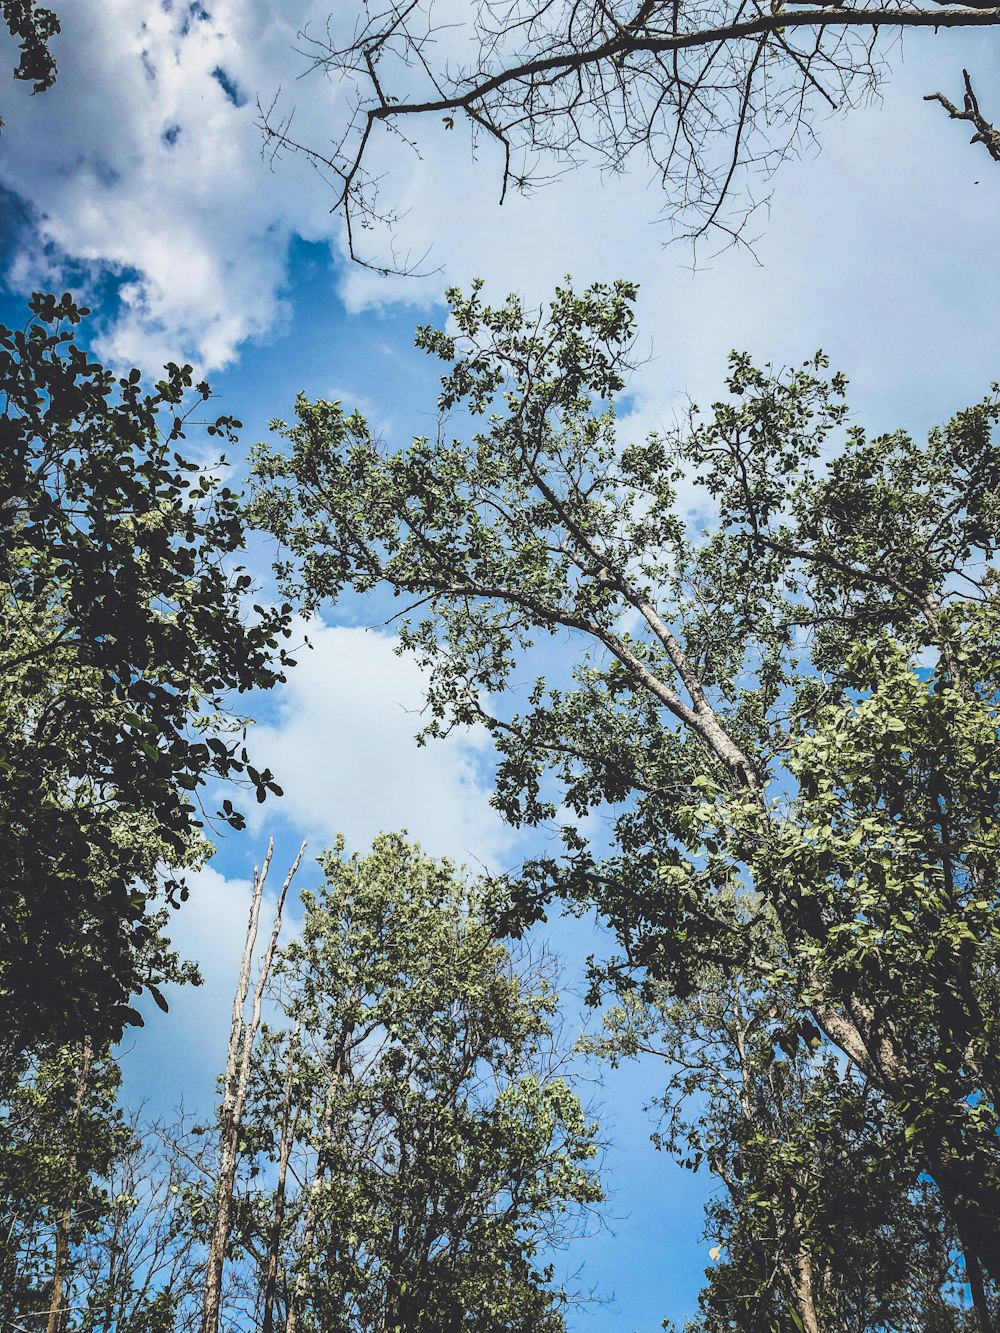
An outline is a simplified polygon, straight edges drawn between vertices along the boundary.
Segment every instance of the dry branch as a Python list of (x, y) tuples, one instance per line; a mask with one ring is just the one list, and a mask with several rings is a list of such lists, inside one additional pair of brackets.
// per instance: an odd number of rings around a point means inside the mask
[[(498, 147), (501, 203), (510, 189), (524, 191), (585, 161), (616, 173), (642, 159), (665, 195), (664, 217), (694, 241), (711, 233), (742, 243), (747, 220), (766, 198), (767, 182), (779, 164), (813, 140), (814, 110), (846, 110), (873, 96), (886, 72), (877, 41), (886, 32), (992, 26), (1000, 22), (1000, 5), (973, 0), (955, 6), (938, 2), (822, 5), (806, 0), (644, 0), (636, 7), (621, 0), (517, 0), (503, 5), (484, 0), (470, 20), (458, 25), (437, 25), (430, 0), (412, 0), (375, 13), (366, 3), (362, 18), (346, 42), (329, 30), (324, 40), (301, 34), (310, 64), (339, 80), (352, 93), (328, 150), (292, 138), (291, 120), (261, 109), (261, 123), (270, 151), (301, 153), (332, 183), (352, 258), (379, 271), (413, 272), (407, 260), (372, 258), (357, 246), (360, 229), (392, 234), (400, 215), (380, 198), (387, 184), (376, 159), (384, 132), (419, 152), (408, 126), (453, 128), (464, 118), (474, 147), (483, 136)], [(999, 151), (994, 128), (981, 118), (967, 79), (966, 110), (958, 111), (940, 94), (933, 95), (953, 116), (974, 121), (978, 140)], [(447, 59), (447, 44), (474, 53), (464, 64)]]
[(221, 1110), (221, 1141), (215, 1218), (210, 1242), (202, 1314), (202, 1333), (218, 1333), (224, 1263), (229, 1234), (239, 1137), (248, 1086), (253, 1045), (260, 1022), (263, 996), (280, 933), (283, 908), (289, 887), (300, 863), (306, 844), (302, 844), (280, 890), (270, 939), (262, 961), (260, 973), (253, 997), (249, 1020), (244, 1017), (249, 990), (253, 951), (256, 941), (263, 891), (273, 852), (271, 839), (262, 868), (255, 870), (249, 922), (234, 1003)]
[(968, 70), (963, 70), (965, 89), (963, 109), (959, 110), (955, 105), (940, 92), (928, 95), (924, 100), (939, 102), (953, 119), (964, 120), (971, 123), (976, 130), (969, 143), (983, 143), (994, 161), (1000, 162), (1000, 132), (982, 115)]

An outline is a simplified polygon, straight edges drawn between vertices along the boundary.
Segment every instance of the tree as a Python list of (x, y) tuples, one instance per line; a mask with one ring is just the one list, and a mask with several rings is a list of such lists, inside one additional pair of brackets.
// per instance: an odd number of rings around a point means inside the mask
[[(567, 1056), (555, 1026), (557, 1004), (546, 958), (513, 960), (481, 920), (481, 888), (397, 836), (382, 835), (368, 856), (326, 855), (326, 885), (307, 895), (303, 933), (282, 953), (276, 952), (280, 904), (247, 1017), (252, 952), (268, 861), (257, 874), (217, 1134), (126, 1118), (116, 1103), (120, 1072), (112, 1059), (86, 1042), (48, 1057), (4, 1091), (0, 1153), (0, 1324), (60, 1333), (192, 1333), (207, 1326), (422, 1333), (563, 1333), (563, 1307), (574, 1297), (556, 1281), (552, 1253), (600, 1200), (594, 1127), (560, 1069)], [(257, 1029), (267, 984), (294, 1025)]]
[(546, 1253), (574, 1230), (574, 1220), (602, 1198), (592, 1165), (597, 1150), (593, 1125), (557, 1066), (564, 1057), (551, 1030), (557, 1001), (541, 970), (518, 969), (481, 920), (480, 890), (396, 835), (380, 835), (368, 856), (345, 856), (342, 845), (321, 859), (327, 883), (304, 896), (304, 928), (276, 963), (275, 980), (290, 1027), (267, 1030), (255, 1060), (242, 1135), (243, 1189), (235, 1211), (234, 1242), (247, 1246), (261, 1273), (255, 1327), (283, 1317), (286, 1333), (300, 1327), (410, 1333), (560, 1333), (567, 1294), (557, 1283)]
[[(665, 1061), (666, 1088), (652, 1103), (662, 1117), (653, 1141), (691, 1170), (707, 1164), (720, 1183), (706, 1207), (705, 1235), (713, 1244), (698, 1326), (705, 1333), (736, 1329), (748, 1333), (814, 1333), (831, 1328), (853, 1333), (888, 1327), (902, 1333), (968, 1333), (991, 1326), (988, 1310), (982, 1326), (956, 1297), (962, 1280), (957, 1240), (942, 1217), (934, 1189), (920, 1179), (903, 1146), (901, 1129), (870, 1082), (811, 1027), (801, 1041), (801, 1016), (774, 991), (756, 992), (744, 976), (708, 968), (688, 1000), (628, 993), (605, 1014), (604, 1031), (585, 1048), (614, 1063), (644, 1053)], [(767, 932), (758, 928), (757, 946), (767, 949)]]
[(204, 1266), (188, 1205), (197, 1192), (192, 1185), (200, 1165), (183, 1133), (143, 1123), (138, 1115), (126, 1116), (117, 1103), (121, 1074), (113, 1058), (84, 1044), (49, 1055), (5, 1094), (0, 1115), (4, 1130), (0, 1160), (0, 1327), (70, 1333), (167, 1333), (195, 1327), (196, 1300), (204, 1283)]
[(948, 5), (937, 0), (841, 5), (797, 0), (745, 3), (646, 0), (517, 0), (509, 4), (482, 3), (456, 19), (443, 17), (429, 0), (373, 5), (365, 0), (351, 30), (331, 18), (325, 39), (301, 34), (311, 66), (347, 83), (352, 93), (332, 134), (333, 150), (295, 141), (273, 106), (261, 115), (265, 135), (275, 149), (301, 152), (334, 184), (353, 259), (384, 271), (397, 265), (358, 249), (359, 229), (393, 225), (399, 218), (392, 204), (383, 203), (385, 171), (377, 156), (384, 135), (417, 148), (431, 127), (467, 125), (475, 148), (483, 143), (499, 165), (501, 203), (509, 189), (529, 191), (550, 176), (587, 162), (617, 174), (639, 161), (663, 191), (665, 215), (693, 240), (714, 233), (727, 242), (740, 239), (747, 219), (765, 199), (754, 182), (769, 181), (778, 165), (813, 140), (816, 113), (847, 110), (870, 98), (886, 72), (885, 39), (914, 28), (988, 27), (1000, 22), (1000, 9), (984, 0)]
[(99, 1223), (84, 1237), (75, 1260), (72, 1327), (82, 1333), (178, 1333), (195, 1327), (195, 1314), (204, 1278), (203, 1263), (186, 1204), (195, 1192), (196, 1159), (179, 1147), (177, 1128), (168, 1134), (163, 1126), (144, 1124), (136, 1114), (124, 1122), (125, 1139), (108, 1166), (105, 1189), (109, 1199)]
[(47, 1055), (28, 1075), (5, 1089), (2, 1110), (3, 1136), (0, 1158), (0, 1318), (3, 1327), (31, 1326), (61, 1333), (69, 1317), (66, 1293), (74, 1277), (75, 1257), (84, 1238), (101, 1226), (110, 1205), (102, 1181), (128, 1136), (115, 1100), (120, 1079), (116, 1063), (85, 1040)]
[[(454, 332), (421, 329), (417, 343), (445, 360), (439, 433), (394, 454), (383, 449), (358, 414), (300, 398), (295, 426), (277, 425), (286, 447), (258, 450), (256, 517), (290, 552), (280, 574), (309, 608), (350, 588), (387, 587), (410, 602), (401, 614), (400, 641), (430, 669), (428, 735), (465, 722), (486, 726), (500, 751), (494, 803), (515, 824), (542, 825), (564, 810), (563, 851), (526, 866), (505, 918), (514, 929), (541, 913), (553, 895), (599, 907), (623, 946), (610, 972), (643, 971), (685, 997), (705, 964), (744, 971), (762, 988), (784, 987), (799, 1010), (871, 1082), (903, 1125), (912, 1160), (934, 1179), (965, 1252), (1000, 1277), (1000, 1161), (997, 1149), (998, 746), (995, 558), (1000, 538), (1000, 454), (992, 436), (1000, 407), (996, 393), (918, 443), (901, 431), (874, 439), (846, 421), (844, 377), (825, 378), (821, 356), (785, 375), (757, 370), (745, 355), (732, 357), (728, 399), (671, 434), (626, 447), (619, 442), (611, 399), (624, 387), (635, 288), (622, 282), (583, 293), (559, 288), (546, 317), (524, 311), (514, 297), (497, 309), (450, 292)], [(775, 921), (778, 962), (754, 953), (739, 903), (749, 891)], [(717, 515), (711, 532), (689, 534), (676, 494), (685, 476)], [(536, 639), (570, 659), (527, 689), (528, 653)], [(591, 845), (584, 820), (597, 811), (612, 845)], [(473, 422), (468, 440), (449, 435), (449, 411)]]
[[(275, 787), (271, 773), (255, 770), (239, 740), (243, 722), (226, 711), (231, 694), (274, 685), (289, 659), (278, 643), (288, 632), (288, 608), (249, 610), (245, 603), (251, 580), (232, 560), (246, 540), (239, 498), (211, 469), (178, 453), (195, 406), (209, 398), (208, 385), (198, 385), (190, 402), (191, 368), (172, 365), (152, 392), (143, 392), (137, 370), (118, 380), (78, 346), (73, 330), (87, 314), (69, 299), (35, 295), (26, 329), (0, 329), (0, 675), (0, 821), (5, 837), (0, 988), (9, 1018), (0, 1044), (10, 1053), (88, 1036), (98, 1048), (137, 1019), (129, 998), (147, 986), (159, 1003), (158, 983), (174, 972), (155, 901), (164, 892), (175, 902), (186, 895), (180, 871), (205, 854), (199, 793), (209, 781), (249, 778), (260, 800)], [(226, 416), (206, 425), (209, 437), (232, 440), (238, 422)], [(240, 827), (242, 819), (226, 799), (218, 817)]]

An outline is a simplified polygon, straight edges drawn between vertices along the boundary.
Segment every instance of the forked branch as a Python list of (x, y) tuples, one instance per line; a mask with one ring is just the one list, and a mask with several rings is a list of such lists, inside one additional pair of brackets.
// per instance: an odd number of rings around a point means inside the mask
[(963, 106), (961, 110), (940, 92), (929, 95), (924, 100), (939, 102), (953, 119), (963, 120), (971, 123), (975, 131), (969, 143), (982, 143), (995, 161), (1000, 162), (1000, 132), (982, 113), (967, 70), (963, 70), (965, 89)]

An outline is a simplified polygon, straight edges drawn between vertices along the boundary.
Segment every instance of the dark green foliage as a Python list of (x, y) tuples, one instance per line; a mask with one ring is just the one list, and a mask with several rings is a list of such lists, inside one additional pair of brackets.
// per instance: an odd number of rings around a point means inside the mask
[(56, 63), (49, 47), (49, 41), (61, 31), (60, 23), (54, 11), (38, 5), (36, 0), (3, 0), (3, 18), (11, 36), (19, 42), (20, 58), (14, 72), (15, 79), (31, 82), (35, 93), (46, 90), (54, 84), (56, 77)]
[[(0, 823), (4, 831), (0, 997), (9, 1016), (2, 1041), (13, 1050), (88, 1034), (97, 1042), (116, 1037), (134, 1017), (129, 996), (168, 976), (170, 966), (149, 910), (159, 867), (181, 867), (199, 854), (200, 791), (210, 780), (250, 777), (260, 801), (274, 782), (248, 764), (237, 719), (225, 715), (228, 695), (277, 682), (278, 636), (288, 633), (286, 610), (248, 612), (243, 603), (251, 579), (229, 560), (245, 543), (239, 498), (210, 471), (179, 451), (191, 410), (210, 396), (206, 384), (191, 391), (191, 368), (171, 365), (153, 391), (144, 393), (137, 370), (118, 381), (75, 342), (73, 329), (85, 314), (68, 297), (35, 296), (26, 329), (0, 329), (0, 667), (4, 684), (0, 713)], [(232, 440), (238, 422), (223, 417), (207, 426), (209, 436)], [(228, 801), (219, 817), (241, 824)], [(173, 897), (185, 891), (174, 881), (166, 886)]]

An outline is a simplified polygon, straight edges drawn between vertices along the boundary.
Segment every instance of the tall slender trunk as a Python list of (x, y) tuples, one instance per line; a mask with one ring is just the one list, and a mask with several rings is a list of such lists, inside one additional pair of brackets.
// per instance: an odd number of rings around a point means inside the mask
[[(78, 1147), (74, 1144), (69, 1165), (69, 1178), (64, 1203), (56, 1229), (54, 1265), (46, 1327), (46, 1333), (60, 1333), (65, 1326), (67, 1313), (63, 1305), (64, 1288), (69, 1256), (69, 1237), (77, 1193), (76, 1173), (78, 1157)], [(71, 1129), (73, 1137), (77, 1136), (84, 1097), (86, 1093), (92, 1056), (90, 1036), (84, 1038), (81, 1050), (80, 1067), (75, 1090)]]
[[(301, 1244), (300, 1263), (288, 1304), (285, 1325), (285, 1333), (297, 1333), (301, 1311), (307, 1288), (309, 1255), (312, 1248), (316, 1225), (316, 1208), (310, 1198)], [(318, 1163), (311, 1185), (311, 1192), (316, 1189), (322, 1178)]]
[(261, 964), (261, 972), (254, 992), (250, 1019), (245, 1021), (245, 1007), (249, 990), (253, 950), (255, 945), (264, 886), (273, 851), (271, 839), (262, 868), (255, 871), (249, 922), (233, 1009), (221, 1114), (221, 1147), (216, 1212), (209, 1248), (202, 1311), (202, 1333), (218, 1333), (224, 1263), (230, 1231), (233, 1194), (238, 1154), (238, 1142), (249, 1079), (253, 1045), (260, 1021), (263, 996), (280, 931), (284, 901), (305, 849), (303, 843), (280, 890), (270, 939)]
[(789, 1266), (789, 1276), (791, 1283), (794, 1306), (802, 1323), (803, 1333), (822, 1333), (815, 1302), (814, 1273), (812, 1258), (808, 1251), (801, 1250)]
[(969, 1284), (974, 1308), (981, 1333), (994, 1333), (994, 1326), (986, 1293), (982, 1267), (976, 1256), (968, 1251), (962, 1241), (962, 1248), (967, 1280)]
[(309, 1199), (299, 1254), (299, 1263), (291, 1296), (289, 1300), (284, 1333), (297, 1333), (308, 1285), (310, 1260), (318, 1221), (318, 1203), (320, 1187), (328, 1165), (328, 1148), (333, 1132), (334, 1107), (337, 1088), (345, 1075), (349, 1076), (350, 1062), (348, 1051), (352, 1033), (350, 1028), (342, 1029), (335, 1043), (330, 1076), (324, 1096), (322, 1126), (315, 1167), (308, 1191)]
[(281, 1241), (285, 1210), (287, 1174), (293, 1138), (291, 1107), (294, 1069), (298, 1049), (300, 1026), (296, 1024), (289, 1046), (281, 1114), (277, 1181), (275, 1193), (274, 1210), (268, 1243), (262, 1322), (262, 1333), (273, 1333), (275, 1300), (280, 1257)]
[(1000, 1280), (1000, 1173), (996, 1151), (978, 1145), (972, 1149), (960, 1140), (957, 1131), (945, 1129), (927, 1137), (923, 1146), (929, 1172), (934, 1180), (946, 1209), (956, 1226), (967, 1261), (978, 1267), (995, 1281)]

